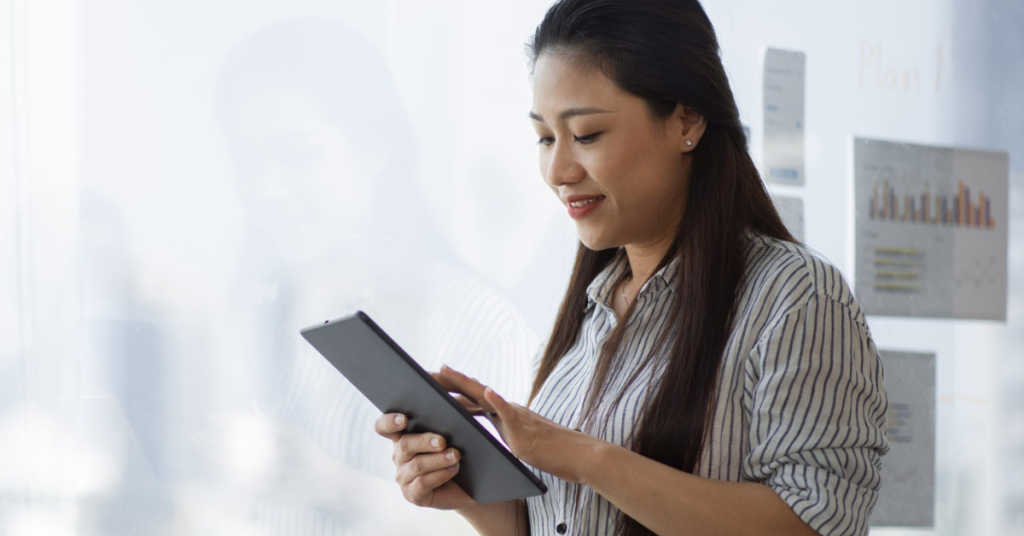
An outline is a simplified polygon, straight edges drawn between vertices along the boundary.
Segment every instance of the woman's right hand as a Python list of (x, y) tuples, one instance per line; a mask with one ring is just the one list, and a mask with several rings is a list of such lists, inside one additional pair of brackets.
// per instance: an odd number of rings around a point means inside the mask
[(409, 422), (405, 414), (382, 414), (375, 423), (375, 431), (380, 435), (393, 441), (394, 451), (392, 458), (396, 468), (396, 479), (406, 500), (418, 506), (444, 510), (462, 509), (478, 504), (451, 480), (458, 472), (461, 453), (455, 448), (446, 448), (445, 438), (437, 434), (408, 434), (402, 432)]

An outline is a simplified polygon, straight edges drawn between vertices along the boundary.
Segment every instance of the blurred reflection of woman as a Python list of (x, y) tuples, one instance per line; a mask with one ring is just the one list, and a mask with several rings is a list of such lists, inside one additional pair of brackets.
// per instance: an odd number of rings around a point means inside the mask
[[(256, 371), (249, 393), (276, 425), (270, 440), (274, 448), (257, 472), (264, 476), (242, 478), (247, 491), (262, 487), (281, 500), (263, 500), (250, 514), (261, 529), (316, 527), (315, 533), (332, 534), (371, 520), (381, 531), (380, 520), (366, 506), (365, 474), (393, 482), (390, 451), (370, 429), (377, 411), (298, 335), (299, 328), (358, 309), (365, 310), (426, 368), (437, 370), (442, 360), (498, 383), (525, 400), (528, 393), (529, 361), (538, 341), (521, 316), (489, 284), (458, 264), (433, 224), (417, 191), (412, 133), (387, 66), (368, 45), (342, 24), (317, 19), (278, 23), (253, 34), (229, 54), (217, 86), (217, 112), (236, 170), (235, 186), (250, 223), (240, 256), (242, 264), (231, 300), (240, 335), (237, 353), (247, 370)], [(213, 438), (202, 447), (231, 464), (230, 440)], [(223, 430), (245, 430), (246, 416), (214, 416)], [(388, 521), (401, 526), (401, 514)]]
[(802, 534), (864, 534), (880, 487), (880, 460), (888, 448), (884, 430), (887, 404), (880, 361), (861, 309), (838, 270), (796, 243), (781, 223), (752, 162), (710, 20), (697, 0), (561, 0), (551, 7), (529, 44), (534, 98), (531, 118), (539, 139), (540, 173), (575, 221), (580, 239), (577, 261), (551, 339), (537, 360), (530, 404), (509, 403), (493, 389), (449, 368), (436, 375), (468, 405), (491, 416), (511, 450), (540, 474), (550, 492), (526, 499), (477, 504), (450, 480), (459, 470), (459, 455), (434, 434), (402, 434), (406, 421), (403, 415), (381, 415), (376, 424), (378, 432), (394, 440), (399, 485), (411, 503), (438, 509), (455, 509), (486, 535)]

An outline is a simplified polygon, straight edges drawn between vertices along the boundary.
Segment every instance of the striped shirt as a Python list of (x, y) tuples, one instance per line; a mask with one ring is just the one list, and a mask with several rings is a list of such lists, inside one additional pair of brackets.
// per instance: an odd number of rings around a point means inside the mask
[[(825, 535), (867, 534), (869, 517), (880, 490), (880, 459), (889, 449), (884, 433), (887, 404), (881, 364), (862, 311), (838, 270), (798, 245), (748, 232), (745, 273), (739, 291), (734, 323), (722, 359), (713, 418), (696, 475), (734, 482), (760, 482), (772, 488), (810, 527)], [(666, 364), (665, 348), (655, 351), (652, 345), (665, 326), (677, 285), (678, 257), (644, 283), (609, 373), (610, 394), (624, 392), (619, 404), (609, 408), (616, 396), (606, 396), (586, 433), (629, 448), (631, 432), (658, 373)], [(530, 409), (569, 428), (577, 428), (601, 346), (618, 322), (610, 304), (612, 291), (629, 265), (623, 248), (587, 288), (588, 302), (580, 337), (550, 375), (530, 405)], [(618, 509), (594, 491), (537, 471), (550, 492), (527, 500), (532, 535), (557, 535), (561, 523), (565, 534), (613, 535)], [(651, 351), (655, 356), (631, 385), (624, 384)], [(534, 375), (540, 366), (540, 352), (533, 359)], [(571, 511), (579, 493), (577, 517)]]

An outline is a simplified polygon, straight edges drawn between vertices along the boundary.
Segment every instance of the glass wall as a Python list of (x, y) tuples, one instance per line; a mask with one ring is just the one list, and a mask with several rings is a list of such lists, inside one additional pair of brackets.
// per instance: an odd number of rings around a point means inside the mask
[[(390, 444), (371, 431), (377, 412), (299, 336), (299, 329), (361, 309), (367, 312), (429, 371), (446, 363), (489, 383), (508, 398), (525, 403), (531, 380), (529, 362), (550, 332), (576, 253), (575, 227), (539, 174), (535, 131), (527, 118), (533, 96), (523, 47), (550, 1), (160, 0), (0, 0), (0, 460), (0, 534), (471, 534), (457, 514), (417, 508), (404, 501), (394, 479)], [(1024, 269), (1024, 28), (1024, 5), (1015, 0), (927, 0), (846, 2), (706, 0), (755, 159), (767, 178), (773, 169), (771, 49), (802, 53), (800, 181), (769, 180), (772, 194), (791, 199), (806, 243), (855, 281), (864, 251), (858, 218), (857, 140), (997, 153), (1009, 164), (989, 202), (1010, 208), (993, 218), (1006, 231), (1005, 258), (1007, 304), (981, 300), (1000, 319), (878, 311), (868, 321), (879, 349), (926, 355), (935, 373), (921, 385), (934, 416), (914, 424), (918, 447), (934, 456), (933, 472), (894, 475), (929, 501), (896, 509), (893, 519), (917, 528), (877, 527), (876, 534), (1018, 534), (1024, 532)]]

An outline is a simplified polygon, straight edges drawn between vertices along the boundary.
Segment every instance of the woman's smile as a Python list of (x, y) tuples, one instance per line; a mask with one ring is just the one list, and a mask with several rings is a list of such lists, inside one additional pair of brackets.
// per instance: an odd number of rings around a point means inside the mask
[(543, 54), (537, 59), (533, 74), (533, 105), (529, 115), (536, 134), (541, 141), (538, 147), (539, 170), (548, 187), (559, 197), (576, 226), (580, 241), (589, 249), (600, 250), (626, 245), (644, 247), (665, 241), (665, 229), (677, 227), (684, 211), (692, 149), (684, 145), (686, 139), (697, 140), (705, 125), (697, 112), (678, 104), (669, 116), (653, 120), (645, 100), (623, 90), (601, 70), (584, 65), (564, 53)]
[(569, 216), (575, 220), (581, 219), (588, 215), (599, 207), (605, 198), (605, 195), (591, 196), (584, 196), (574, 195), (565, 199)]

